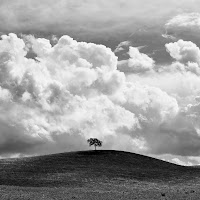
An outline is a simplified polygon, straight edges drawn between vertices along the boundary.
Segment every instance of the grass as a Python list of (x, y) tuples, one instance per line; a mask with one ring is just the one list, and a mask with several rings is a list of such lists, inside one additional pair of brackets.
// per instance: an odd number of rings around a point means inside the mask
[(127, 152), (108, 150), (99, 150), (95, 151), (87, 151), (73, 152), (49, 155), (35, 157), (11, 159), (4, 159), (0, 160), (0, 199), (62, 199), (137, 199), (197, 199), (200, 194), (199, 190), (200, 186), (200, 168), (186, 167), (177, 165), (167, 162), (141, 155)]

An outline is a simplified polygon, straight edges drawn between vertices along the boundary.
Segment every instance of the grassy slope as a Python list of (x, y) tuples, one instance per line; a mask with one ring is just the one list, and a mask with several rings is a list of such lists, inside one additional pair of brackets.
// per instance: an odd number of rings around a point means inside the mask
[[(57, 190), (56, 194), (62, 193), (65, 197), (73, 193), (80, 194), (79, 196), (87, 191), (91, 195), (91, 191), (97, 191), (103, 195), (115, 191), (115, 195), (124, 195), (125, 190), (130, 191), (126, 193), (128, 194), (134, 191), (134, 194), (140, 194), (147, 195), (146, 199), (151, 199), (150, 196), (154, 194), (152, 199), (156, 199), (156, 192), (169, 191), (169, 187), (178, 188), (188, 185), (190, 191), (193, 191), (191, 186), (193, 185), (198, 186), (200, 174), (200, 169), (180, 166), (156, 159), (132, 153), (119, 151), (103, 150), (93, 151), (73, 152), (42, 156), (26, 158), (0, 160), (0, 185), (5, 185), (0, 187), (2, 194), (8, 194), (8, 188), (15, 196), (21, 194), (22, 196), (27, 192), (26, 188), (22, 190), (18, 187), (16, 195), (16, 188), (12, 191), (10, 186), (32, 187), (32, 189), (28, 189), (30, 195), (30, 191), (33, 191), (32, 195), (36, 193), (41, 195), (46, 193), (42, 190), (33, 187), (46, 187), (45, 191), (49, 194), (49, 193), (54, 192), (49, 196), (53, 199), (59, 199), (58, 196), (53, 198), (53, 193), (55, 194), (55, 187), (60, 188), (59, 193)], [(31, 196), (25, 198), (19, 197), (22, 199), (35, 199)], [(179, 199), (185, 199), (182, 195)], [(169, 194), (173, 195), (174, 190)], [(84, 187), (84, 192), (80, 190)], [(105, 195), (102, 199), (106, 199)], [(74, 191), (70, 193), (71, 189)], [(69, 193), (65, 194), (67, 190)], [(36, 199), (41, 197), (37, 196)], [(151, 193), (145, 193), (149, 191)], [(119, 198), (115, 196), (117, 200)], [(6, 199), (12, 199), (11, 197)], [(177, 188), (175, 194), (178, 190)], [(49, 199), (50, 197), (45, 198)]]

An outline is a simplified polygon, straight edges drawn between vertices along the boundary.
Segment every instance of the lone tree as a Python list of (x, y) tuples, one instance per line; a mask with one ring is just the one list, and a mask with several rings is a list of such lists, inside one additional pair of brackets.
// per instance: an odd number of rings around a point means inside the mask
[(90, 146), (94, 145), (95, 147), (95, 151), (97, 146), (101, 147), (103, 142), (99, 140), (96, 138), (91, 138), (86, 141), (89, 143), (89, 147)]

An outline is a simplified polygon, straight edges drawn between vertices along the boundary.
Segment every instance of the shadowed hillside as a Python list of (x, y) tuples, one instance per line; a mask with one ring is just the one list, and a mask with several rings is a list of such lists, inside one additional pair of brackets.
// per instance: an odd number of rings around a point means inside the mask
[(12, 159), (6, 159), (0, 160), (0, 185), (30, 186), (35, 187), (40, 186), (47, 186), (51, 187), (55, 186), (80, 187), (89, 182), (105, 182), (113, 180), (128, 180), (145, 181), (158, 183), (161, 182), (180, 183), (184, 180), (190, 181), (194, 180), (198, 177), (200, 177), (200, 168), (185, 167), (173, 164), (153, 158), (132, 153), (119, 151), (107, 150), (98, 150), (96, 151), (85, 151), (64, 153), (49, 155), (35, 157)]

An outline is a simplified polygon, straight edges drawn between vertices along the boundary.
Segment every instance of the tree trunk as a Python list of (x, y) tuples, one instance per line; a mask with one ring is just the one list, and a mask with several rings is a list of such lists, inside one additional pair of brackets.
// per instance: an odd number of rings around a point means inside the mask
[(95, 149), (96, 151), (96, 147), (95, 145)]

